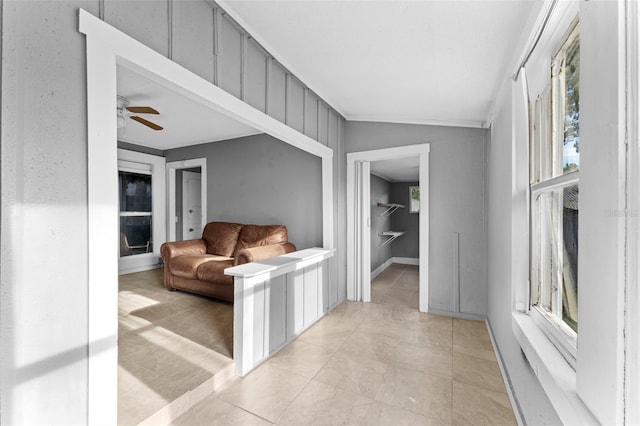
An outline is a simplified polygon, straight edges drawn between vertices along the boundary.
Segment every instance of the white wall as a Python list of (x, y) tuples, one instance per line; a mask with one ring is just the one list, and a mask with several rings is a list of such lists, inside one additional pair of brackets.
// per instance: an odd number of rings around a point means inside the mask
[(460, 312), (483, 317), (486, 313), (486, 269), (486, 259), (485, 255), (486, 237), (484, 199), (484, 186), (486, 129), (364, 122), (346, 122), (345, 147), (348, 153), (415, 144), (430, 143), (430, 255), (429, 263), (430, 275), (430, 309), (445, 312), (456, 312), (453, 269), (454, 233), (459, 233)]
[[(581, 37), (581, 115), (580, 119), (581, 133), (580, 149), (581, 157), (579, 254), (579, 326), (577, 370), (577, 393), (602, 424), (620, 423), (622, 418), (623, 366), (625, 228), (625, 140), (624, 31), (624, 2), (593, 1), (580, 3)], [(630, 182), (629, 191), (639, 191), (639, 182)], [(628, 401), (635, 405), (639, 401)]]

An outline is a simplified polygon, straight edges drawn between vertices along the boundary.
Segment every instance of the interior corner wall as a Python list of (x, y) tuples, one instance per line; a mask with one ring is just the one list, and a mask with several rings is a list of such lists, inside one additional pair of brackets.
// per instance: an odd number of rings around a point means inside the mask
[(370, 230), (371, 236), (370, 240), (371, 250), (371, 263), (370, 268), (372, 272), (388, 261), (391, 257), (391, 244), (383, 245), (384, 241), (389, 237), (380, 236), (380, 233), (391, 230), (391, 216), (380, 216), (386, 209), (377, 206), (377, 203), (388, 203), (393, 202), (390, 198), (391, 186), (391, 182), (374, 175), (370, 175), (370, 215), (371, 221)]
[[(426, 143), (430, 144), (429, 188), (430, 194), (430, 238), (429, 281), (430, 309), (442, 312), (461, 313), (484, 317), (486, 313), (486, 236), (484, 194), (484, 174), (486, 129), (372, 122), (346, 122), (345, 137), (345, 152), (355, 152)], [(456, 311), (454, 264), (459, 264), (460, 294), (460, 312)], [(459, 259), (454, 259), (454, 235), (459, 234)]]
[(207, 161), (208, 221), (225, 221), (258, 224), (283, 224), (287, 226), (290, 240), (300, 249), (323, 246), (322, 222), (322, 170), (321, 159), (265, 134), (235, 139), (168, 150), (164, 153), (168, 162), (205, 157)]
[(391, 216), (391, 230), (404, 232), (404, 235), (395, 240), (391, 245), (391, 251), (392, 257), (419, 259), (419, 213), (409, 213), (409, 206), (410, 202), (409, 191), (409, 186), (418, 186), (420, 182), (393, 182), (391, 185), (391, 198), (392, 202), (402, 204), (406, 206), (405, 208), (396, 210)]
[(512, 185), (514, 180), (513, 159), (514, 158), (512, 101), (513, 89), (511, 80), (505, 80), (497, 102), (497, 113), (491, 129), (487, 152), (487, 169), (486, 173), (488, 230), (487, 250), (488, 254), (487, 273), (487, 316), (499, 353), (508, 375), (511, 387), (519, 406), (519, 410), (526, 424), (557, 424), (561, 423), (534, 373), (530, 367), (512, 331), (512, 313), (514, 296), (512, 292), (513, 243), (514, 231), (512, 223), (520, 219), (514, 217)]

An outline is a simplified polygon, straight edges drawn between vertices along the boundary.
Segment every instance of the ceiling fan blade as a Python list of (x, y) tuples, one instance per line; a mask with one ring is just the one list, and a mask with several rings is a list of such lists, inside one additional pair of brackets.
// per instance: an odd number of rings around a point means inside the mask
[(163, 127), (160, 126), (152, 122), (140, 117), (136, 116), (131, 116), (130, 118), (154, 130), (163, 130)]
[(126, 109), (130, 112), (140, 114), (140, 113), (145, 114), (158, 114), (160, 113), (156, 110), (148, 106), (133, 106), (131, 107), (127, 107)]

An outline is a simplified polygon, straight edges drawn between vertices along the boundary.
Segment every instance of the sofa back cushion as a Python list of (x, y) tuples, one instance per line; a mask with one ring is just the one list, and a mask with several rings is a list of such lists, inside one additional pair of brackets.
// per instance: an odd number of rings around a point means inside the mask
[(283, 225), (243, 225), (234, 252), (234, 258), (236, 257), (238, 252), (243, 249), (274, 244), (280, 244), (288, 242), (287, 228)]
[(202, 238), (205, 240), (207, 249), (206, 250), (207, 254), (219, 255), (220, 256), (231, 257), (235, 252), (235, 248), (238, 242), (238, 237), (244, 225), (241, 224), (225, 222), (210, 222), (204, 228)]

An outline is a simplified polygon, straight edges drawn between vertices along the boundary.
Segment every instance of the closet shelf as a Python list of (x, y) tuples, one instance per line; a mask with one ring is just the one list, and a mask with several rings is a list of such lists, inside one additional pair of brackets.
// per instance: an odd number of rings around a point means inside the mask
[(396, 239), (401, 236), (404, 235), (404, 232), (396, 231), (386, 231), (379, 233), (379, 236), (385, 236), (390, 237), (384, 241), (381, 245), (382, 246), (389, 244)]
[(399, 208), (405, 208), (405, 206), (401, 204), (393, 203), (382, 203), (378, 202), (376, 206), (386, 208), (386, 210), (379, 216), (385, 217), (389, 216)]

